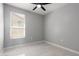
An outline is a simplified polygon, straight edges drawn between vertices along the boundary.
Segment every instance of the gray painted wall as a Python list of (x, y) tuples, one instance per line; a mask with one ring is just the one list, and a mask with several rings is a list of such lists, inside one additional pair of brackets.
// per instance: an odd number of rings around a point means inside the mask
[(69, 4), (63, 7), (62, 7), (57, 10), (56, 10), (49, 14), (45, 16), (45, 39), (49, 41), (54, 43), (59, 44), (66, 47), (79, 51), (79, 4), (75, 3), (77, 4)]
[[(44, 38), (43, 33), (43, 23), (44, 25), (43, 20), (43, 16), (33, 13), (32, 13), (28, 11), (23, 10), (15, 7), (4, 4), (4, 11), (5, 17), (4, 15), (5, 21), (5, 34), (4, 47), (7, 47), (15, 45), (22, 44), (30, 42), (43, 40), (43, 36)], [(17, 39), (13, 39), (15, 40), (11, 39), (10, 39), (9, 35), (11, 34), (9, 34), (10, 28), (10, 11), (13, 11), (21, 13), (26, 15), (26, 37), (25, 38)]]
[(3, 5), (4, 4), (0, 3), (0, 49), (4, 48), (3, 47), (4, 34), (4, 25), (3, 20), (4, 22), (3, 17)]

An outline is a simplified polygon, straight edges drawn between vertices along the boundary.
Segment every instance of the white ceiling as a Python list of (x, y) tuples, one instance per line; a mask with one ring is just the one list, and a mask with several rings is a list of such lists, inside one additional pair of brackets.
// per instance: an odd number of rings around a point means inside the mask
[(35, 10), (34, 11), (32, 10), (36, 5), (28, 3), (7, 3), (10, 5), (24, 9), (29, 11), (37, 13), (37, 14), (46, 15), (46, 14), (51, 12), (59, 8), (65, 6), (63, 5), (68, 5), (65, 3), (54, 3), (46, 5), (44, 5), (44, 6), (46, 10), (47, 11), (44, 11), (40, 8), (38, 8)]

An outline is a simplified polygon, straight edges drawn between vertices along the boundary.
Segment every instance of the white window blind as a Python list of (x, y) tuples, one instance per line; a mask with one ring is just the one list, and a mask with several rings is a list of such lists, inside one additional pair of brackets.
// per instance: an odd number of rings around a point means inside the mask
[(25, 36), (25, 15), (20, 13), (15, 12), (11, 12), (10, 15), (10, 37), (11, 39), (24, 38)]

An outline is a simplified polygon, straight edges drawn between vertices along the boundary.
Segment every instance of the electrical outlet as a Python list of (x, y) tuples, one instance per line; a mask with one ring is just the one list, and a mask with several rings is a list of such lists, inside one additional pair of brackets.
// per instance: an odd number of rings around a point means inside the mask
[(31, 39), (32, 41), (32, 36)]

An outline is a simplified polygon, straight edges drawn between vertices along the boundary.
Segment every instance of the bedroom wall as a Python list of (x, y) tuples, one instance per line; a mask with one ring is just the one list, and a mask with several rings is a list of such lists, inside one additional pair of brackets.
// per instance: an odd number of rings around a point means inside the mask
[[(5, 4), (4, 5), (4, 11), (5, 17), (4, 15), (5, 21), (5, 34), (4, 47), (8, 47), (12, 46), (26, 43), (30, 42), (39, 41), (43, 40), (44, 36), (43, 35), (43, 25), (44, 19), (43, 21), (44, 17), (41, 15), (39, 15), (25, 10), (18, 8)], [(10, 27), (10, 12), (13, 11), (18, 12), (24, 14), (25, 14), (26, 18), (26, 37), (25, 38), (17, 39), (10, 39), (10, 35), (9, 37), (10, 33), (9, 35)]]
[(4, 23), (3, 20), (4, 22), (3, 17), (3, 5), (4, 4), (0, 3), (0, 49), (4, 48), (3, 47), (4, 35)]
[(79, 45), (78, 47), (79, 43), (79, 4), (77, 3), (71, 3), (67, 5), (65, 5), (65, 6), (58, 9), (50, 13), (45, 16), (45, 34), (44, 32), (45, 36), (45, 39), (50, 42), (58, 44), (63, 46), (66, 47), (79, 51)]

